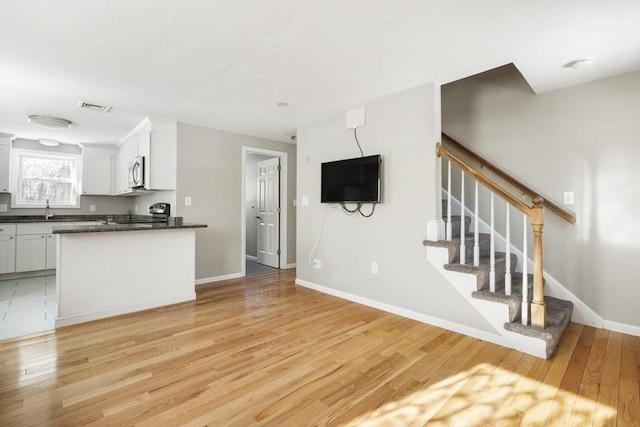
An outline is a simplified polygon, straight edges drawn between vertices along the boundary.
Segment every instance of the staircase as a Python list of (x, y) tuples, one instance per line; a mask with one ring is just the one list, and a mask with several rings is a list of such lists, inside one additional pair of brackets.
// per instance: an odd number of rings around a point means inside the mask
[[(466, 260), (473, 260), (474, 236), (470, 231), (471, 217), (465, 215), (465, 223), (463, 228), (460, 215), (452, 216), (452, 240), (423, 241), (427, 249), (427, 258), (452, 284), (489, 322), (496, 330), (514, 349), (543, 358), (550, 358), (570, 321), (573, 308), (572, 302), (548, 296), (544, 297), (547, 317), (544, 329), (522, 324), (522, 290), (523, 276), (521, 272), (515, 272), (518, 262), (516, 254), (510, 254), (507, 261), (506, 252), (495, 252), (495, 292), (489, 290), (490, 272), (490, 233), (479, 233), (479, 265), (460, 264), (461, 232), (464, 227)], [(527, 302), (531, 303), (533, 292), (533, 274), (527, 274)], [(505, 294), (505, 276), (508, 261), (511, 273), (511, 295)], [(447, 219), (446, 201), (443, 201), (443, 220)]]
[[(427, 249), (427, 258), (440, 272), (494, 328), (503, 339), (502, 344), (532, 355), (547, 359), (552, 356), (571, 319), (573, 308), (573, 302), (544, 295), (544, 287), (542, 251), (542, 234), (545, 207), (571, 223), (575, 221), (572, 215), (544, 199), (490, 163), (470, 151), (456, 141), (443, 134), (443, 140), (448, 146), (437, 144), (436, 154), (448, 160), (446, 183), (443, 190), (446, 195), (442, 208), (442, 217), (446, 225), (446, 234), (438, 227), (429, 226), (431, 231), (423, 243)], [(494, 227), (494, 194), (506, 205), (503, 252), (496, 249), (498, 234)], [(517, 211), (522, 212), (523, 217), (522, 254), (518, 256), (511, 243), (509, 218)], [(480, 232), (479, 185), (489, 189), (490, 199), (480, 202), (490, 207), (490, 225)], [(459, 200), (453, 196), (452, 179), (452, 165), (461, 171)], [(533, 236), (533, 263), (528, 260), (528, 236)], [(475, 209), (465, 207), (465, 195), (474, 201)], [(459, 204), (459, 213), (452, 214), (452, 200)], [(475, 184), (475, 194), (468, 190)]]

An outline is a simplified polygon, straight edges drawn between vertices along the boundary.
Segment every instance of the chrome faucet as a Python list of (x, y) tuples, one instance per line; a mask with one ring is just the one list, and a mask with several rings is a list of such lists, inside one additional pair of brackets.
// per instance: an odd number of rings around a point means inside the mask
[(49, 203), (49, 199), (47, 197), (46, 202), (45, 215), (45, 219), (47, 220), (54, 216), (56, 214), (52, 212), (51, 211)]

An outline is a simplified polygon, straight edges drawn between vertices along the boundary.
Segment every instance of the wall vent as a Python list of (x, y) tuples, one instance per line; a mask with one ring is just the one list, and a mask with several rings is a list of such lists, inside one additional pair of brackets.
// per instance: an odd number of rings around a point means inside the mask
[(80, 101), (79, 100), (78, 105), (79, 108), (95, 110), (101, 112), (105, 113), (110, 111), (112, 107), (110, 106), (103, 106), (91, 103), (84, 101)]

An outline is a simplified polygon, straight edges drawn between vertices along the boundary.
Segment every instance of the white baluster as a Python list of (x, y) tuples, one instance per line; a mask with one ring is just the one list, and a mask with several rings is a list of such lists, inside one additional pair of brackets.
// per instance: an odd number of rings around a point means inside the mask
[(479, 266), (480, 259), (479, 240), (479, 220), (478, 197), (478, 182), (476, 179), (475, 184), (475, 196), (474, 219), (474, 266)]
[(452, 197), (451, 192), (451, 162), (449, 159), (448, 164), (447, 190), (447, 217), (446, 232), (447, 240), (450, 241), (452, 240), (452, 232), (451, 209), (451, 201)]
[(505, 276), (505, 295), (511, 295), (512, 291), (511, 286), (511, 276), (510, 253), (510, 218), (509, 214), (510, 208), (509, 210), (510, 205), (506, 202), (506, 237), (505, 235), (506, 241), (506, 253), (505, 255), (507, 260)]
[(494, 213), (494, 194), (495, 193), (491, 192), (490, 207), (490, 244), (490, 274), (489, 278), (490, 292), (495, 292), (495, 252)]
[(465, 180), (464, 171), (461, 171), (461, 202), (460, 225), (460, 264), (465, 264), (466, 262), (465, 227)]
[(528, 222), (528, 218), (526, 214), (523, 214), (523, 252), (522, 280), (522, 306), (521, 310), (522, 314), (522, 324), (527, 325), (529, 320), (528, 293), (528, 248), (527, 240)]

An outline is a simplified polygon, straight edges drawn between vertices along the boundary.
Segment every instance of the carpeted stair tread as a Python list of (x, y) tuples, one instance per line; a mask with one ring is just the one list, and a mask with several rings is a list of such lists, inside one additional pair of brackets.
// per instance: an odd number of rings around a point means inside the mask
[[(451, 217), (452, 231), (452, 237), (459, 237), (461, 234), (461, 217), (458, 215)], [(471, 217), (465, 216), (465, 224), (464, 226), (465, 234), (469, 233), (471, 221)], [(447, 218), (443, 217), (446, 226)]]
[[(434, 241), (426, 240), (423, 241), (423, 245), (427, 246), (447, 248), (448, 252), (448, 257), (449, 263), (455, 263), (459, 262), (460, 248), (460, 237), (454, 237), (451, 241), (445, 240)], [(490, 254), (490, 234), (486, 233), (479, 233), (478, 240), (479, 251), (481, 256)], [(475, 242), (475, 236), (470, 233), (465, 236), (465, 248), (466, 260), (470, 260), (473, 261), (473, 254)]]
[[(504, 277), (500, 280), (496, 280), (495, 292), (492, 292), (488, 289), (479, 290), (472, 293), (473, 298), (509, 305), (509, 321), (514, 322), (521, 318), (522, 290), (522, 273), (512, 273), (512, 280), (511, 278), (512, 288), (511, 295), (505, 295), (505, 288)], [(533, 275), (529, 275), (528, 288), (529, 288), (528, 297), (529, 302), (531, 302), (533, 290)]]
[[(446, 264), (442, 267), (446, 270), (469, 274), (473, 274), (477, 276), (477, 290), (488, 289), (489, 285), (490, 269), (490, 256), (481, 256), (479, 260), (479, 266), (473, 266), (473, 259), (469, 260), (469, 264), (462, 264), (454, 263)], [(498, 278), (503, 277), (506, 270), (506, 254), (502, 252), (495, 252), (495, 277)], [(511, 270), (515, 267), (517, 261), (517, 257), (515, 254), (511, 254)]]
[(541, 339), (546, 342), (546, 355), (547, 359), (551, 357), (557, 346), (564, 332), (570, 321), (573, 309), (573, 304), (572, 302), (548, 296), (544, 297), (546, 308), (546, 327), (542, 330), (536, 328), (529, 325), (523, 325), (518, 322), (505, 323), (504, 328), (509, 331), (521, 334), (527, 336)]

